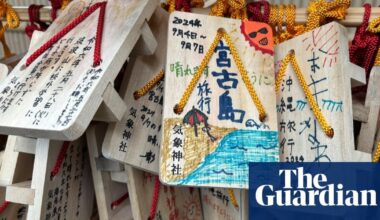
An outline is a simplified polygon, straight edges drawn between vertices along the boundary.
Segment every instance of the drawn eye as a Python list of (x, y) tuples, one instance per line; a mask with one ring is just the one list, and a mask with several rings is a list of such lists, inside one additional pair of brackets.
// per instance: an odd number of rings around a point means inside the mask
[(258, 32), (262, 33), (263, 34), (267, 34), (268, 32), (267, 28), (261, 28), (261, 30), (260, 28)]
[(257, 36), (257, 32), (251, 32), (249, 35), (249, 37), (254, 38)]

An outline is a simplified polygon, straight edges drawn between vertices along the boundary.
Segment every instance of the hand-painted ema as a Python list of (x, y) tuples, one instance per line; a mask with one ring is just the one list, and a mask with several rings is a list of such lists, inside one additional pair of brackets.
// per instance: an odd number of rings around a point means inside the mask
[(161, 144), (161, 140), (163, 103), (164, 77), (165, 57), (167, 46), (167, 29), (169, 14), (159, 7), (153, 15), (149, 22), (149, 26), (157, 42), (157, 47), (153, 54), (136, 57), (130, 72), (126, 72), (125, 75), (130, 75), (129, 81), (122, 86), (127, 88), (124, 96), (124, 100), (128, 107), (127, 111), (121, 121), (110, 125), (108, 129), (102, 149), (104, 156), (110, 159), (119, 161), (144, 170), (158, 174), (159, 160), (159, 152)]
[(281, 160), (287, 162), (307, 162), (357, 161), (360, 156), (362, 161), (371, 159), (362, 153), (355, 150), (353, 137), (352, 118), (351, 78), (357, 79), (364, 78), (364, 71), (348, 62), (348, 41), (343, 27), (336, 23), (330, 23), (276, 46), (275, 51), (276, 66), (278, 70), (276, 82), (278, 124), (280, 135), (280, 150)]
[[(160, 177), (163, 182), (173, 185), (183, 185), (248, 188), (248, 162), (257, 161), (279, 161), (278, 148), (277, 123), (274, 84), (273, 49), (272, 32), (270, 27), (261, 23), (236, 20), (177, 12), (173, 12), (169, 21), (168, 53), (165, 78), (163, 134), (163, 140), (160, 156)], [(181, 48), (181, 42), (185, 40), (192, 45), (203, 45), (203, 51)], [(193, 33), (193, 38), (176, 34), (180, 31), (184, 33)], [(186, 21), (198, 25), (187, 25), (183, 22), (177, 21)], [(189, 70), (186, 74), (183, 69)]]
[(32, 45), (28, 53), (13, 70), (4, 81), (0, 88), (0, 133), (27, 135), (32, 137), (65, 140), (74, 140), (83, 134), (104, 99), (103, 95), (107, 89), (113, 89), (112, 84), (125, 60), (139, 37), (140, 31), (137, 31), (142, 25), (146, 18), (153, 14), (154, 6), (149, 0), (140, 1), (136, 0), (126, 1), (92, 1), (88, 0), (82, 1), (77, 0), (72, 2), (62, 14), (53, 23), (46, 32), (41, 35), (38, 40), (41, 44)]

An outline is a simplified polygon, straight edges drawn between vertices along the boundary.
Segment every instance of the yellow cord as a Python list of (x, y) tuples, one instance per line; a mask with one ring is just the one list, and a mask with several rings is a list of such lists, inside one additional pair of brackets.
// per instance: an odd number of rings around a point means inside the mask
[[(161, 5), (162, 8), (167, 9), (169, 13), (174, 12), (176, 9), (176, 0), (166, 0), (166, 2), (162, 2)], [(204, 1), (202, 0), (190, 0), (190, 8), (202, 8), (204, 5)]]
[(62, 4), (61, 9), (64, 10), (68, 5), (71, 1), (72, 0), (62, 0)]
[(308, 15), (307, 21), (306, 24), (306, 30), (304, 31), (309, 31), (314, 29), (318, 27), (325, 22), (327, 18), (332, 18), (340, 20), (345, 18), (346, 9), (350, 6), (351, 2), (350, 0), (334, 0), (330, 1), (322, 0), (315, 0), (310, 2), (307, 9)]
[(223, 33), (219, 31), (218, 31), (216, 36), (200, 65), (197, 71), (194, 75), (190, 83), (186, 89), (180, 100), (176, 105), (174, 108), (174, 112), (177, 114), (181, 114), (192, 92), (200, 78), (205, 68), (212, 56), (216, 47), (221, 39), (223, 35)]
[(237, 200), (235, 196), (235, 194), (233, 190), (234, 189), (227, 189), (229, 196), (231, 200), (231, 202), (236, 209), (240, 208), (239, 207)]
[(281, 83), (286, 73), (286, 70), (289, 63), (291, 63), (299, 81), (309, 103), (316, 118), (323, 130), (326, 135), (331, 138), (334, 136), (334, 130), (329, 124), (319, 108), (318, 105), (313, 97), (313, 96), (309, 89), (305, 79), (303, 75), (297, 62), (296, 57), (294, 53), (294, 50), (291, 50), (285, 57), (282, 61), (277, 78), (275, 82), (275, 86), (276, 94), (279, 94)]
[(141, 88), (135, 91), (133, 95), (134, 95), (135, 100), (136, 100), (143, 96), (151, 90), (158, 82), (164, 78), (164, 70), (162, 70), (156, 75), (147, 83)]
[(229, 17), (235, 19), (246, 20), (248, 19), (247, 14), (246, 8), (246, 4), (245, 0), (217, 0), (217, 1), (211, 8), (209, 16), (210, 15), (214, 16)]
[(229, 47), (234, 60), (239, 71), (241, 75), (243, 81), (246, 86), (251, 98), (255, 105), (259, 113), (259, 117), (260, 121), (264, 121), (267, 115), (265, 111), (264, 107), (257, 94), (250, 80), (247, 72), (238, 54), (237, 50), (232, 41), (230, 37), (226, 32), (222, 30), (218, 30), (217, 34), (214, 39), (199, 67), (185, 91), (182, 97), (178, 103), (174, 108), (174, 112), (177, 114), (181, 114), (192, 92), (200, 78), (205, 68), (212, 56), (216, 47), (221, 39), (224, 38), (226, 42)]
[[(168, 8), (168, 12), (171, 13), (175, 11), (175, 1), (177, 0), (167, 0), (166, 3), (169, 7)], [(164, 3), (163, 5), (165, 5)]]
[[(271, 5), (269, 19), (269, 25), (273, 28), (274, 42), (276, 45), (286, 40), (288, 40), (303, 33), (314, 29), (325, 23), (328, 18), (340, 19), (344, 19), (346, 11), (350, 4), (350, 0), (335, 0), (331, 1), (321, 0), (315, 0), (310, 2), (307, 9), (308, 15), (306, 25), (302, 25), (300, 24), (296, 25), (295, 22), (296, 7), (292, 4), (288, 5)], [(282, 30), (284, 26), (286, 26), (286, 30)]]
[(302, 25), (298, 25), (295, 23), (296, 11), (296, 7), (294, 4), (290, 4), (289, 6), (288, 4), (285, 10), (286, 18), (286, 31), (280, 35), (280, 41), (282, 42), (292, 38), (296, 36), (300, 35), (305, 32), (305, 27)]
[[(274, 4), (270, 6), (269, 18), (269, 22), (268, 22), (271, 27), (272, 27), (273, 31), (274, 38), (276, 35), (277, 37), (277, 33), (278, 33), (276, 29), (278, 16), (278, 8), (279, 6), (275, 4)], [(277, 44), (276, 42), (273, 43)]]
[[(296, 25), (295, 22), (296, 8), (294, 4), (289, 4), (291, 5), (271, 5), (269, 20), (269, 23), (273, 30), (274, 34), (274, 44), (278, 44), (299, 35), (303, 33), (305, 29), (303, 25)], [(284, 31), (283, 27), (285, 26), (287, 27)]]
[(4, 51), (5, 58), (12, 56), (12, 54), (6, 42), (4, 34), (7, 29), (16, 29), (20, 24), (19, 16), (18, 15), (11, 5), (10, 5), (4, 0), (0, 0), (0, 19), (5, 18), (6, 22), (4, 26), (3, 25), (1, 21), (0, 24), (0, 41), (2, 42)]
[(375, 150), (373, 156), (373, 162), (379, 162), (380, 160), (380, 142), (379, 142), (376, 149)]
[(380, 48), (378, 48), (374, 63), (374, 66), (380, 66)]

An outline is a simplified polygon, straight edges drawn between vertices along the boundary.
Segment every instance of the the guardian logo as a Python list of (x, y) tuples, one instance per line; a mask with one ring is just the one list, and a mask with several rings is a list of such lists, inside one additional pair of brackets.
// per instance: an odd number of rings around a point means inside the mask
[(283, 178), (284, 184), (283, 188), (280, 190), (274, 190), (274, 186), (269, 184), (260, 185), (256, 188), (255, 195), (257, 204), (261, 206), (293, 206), (297, 207), (308, 206), (329, 206), (333, 207), (352, 206), (362, 207), (369, 206), (377, 206), (376, 191), (371, 189), (365, 190), (346, 189), (342, 183), (334, 184), (329, 184), (327, 176), (325, 174), (317, 173), (319, 174), (304, 173), (304, 167), (299, 167), (294, 169), (279, 169), (278, 174), (279, 178)]

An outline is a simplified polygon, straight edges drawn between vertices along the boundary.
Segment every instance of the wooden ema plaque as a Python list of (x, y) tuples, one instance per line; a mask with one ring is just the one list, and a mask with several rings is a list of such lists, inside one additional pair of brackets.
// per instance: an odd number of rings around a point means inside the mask
[[(141, 29), (145, 20), (149, 19), (157, 5), (159, 1), (137, 0), (115, 0), (109, 1), (95, 0), (76, 0), (71, 3), (53, 23), (46, 32), (39, 37), (39, 42), (31, 46), (26, 55), (7, 77), (0, 86), (0, 133), (60, 140), (74, 140), (82, 135), (104, 100), (108, 113), (115, 116), (115, 120), (119, 120), (126, 110), (124, 104), (113, 87), (113, 82), (118, 73), (141, 34)], [(56, 34), (72, 25), (80, 15), (86, 15), (86, 12), (88, 16), (39, 56), (34, 56), (37, 50)], [(99, 46), (101, 62), (98, 66), (95, 57), (97, 44)], [(104, 23), (100, 22), (102, 17), (102, 12), (105, 12)], [(98, 28), (98, 24), (104, 24), (104, 29)], [(102, 31), (102, 35), (97, 36), (97, 31)], [(37, 57), (34, 61), (29, 59)]]
[(161, 145), (161, 141), (163, 98), (163, 80), (159, 81), (148, 93), (136, 100), (134, 97), (134, 92), (145, 85), (163, 70), (165, 65), (165, 61), (167, 34), (168, 13), (160, 8), (157, 9), (149, 22), (153, 36), (158, 43), (156, 50), (152, 55), (140, 56), (136, 58), (130, 72), (124, 73), (130, 76), (124, 97), (124, 101), (127, 106), (127, 111), (120, 122), (109, 124), (102, 150), (105, 157), (125, 163), (144, 170), (158, 174), (159, 160), (159, 150)]
[(6, 187), (6, 200), (15, 203), (28, 205), (27, 219), (90, 219), (93, 211), (94, 193), (86, 143), (83, 137), (73, 142), (69, 143), (66, 153), (65, 153), (58, 173), (54, 176), (51, 175), (59, 157), (63, 143), (50, 141), (46, 139), (38, 139), (34, 148), (35, 160), (33, 168), (33, 173), (31, 181), (27, 181), (15, 183)]
[(118, 166), (111, 166), (106, 162), (115, 163), (114, 161), (105, 161), (101, 154), (101, 145), (102, 145), (106, 130), (106, 123), (94, 123), (87, 129), (86, 134), (90, 158), (90, 162), (98, 210), (99, 219), (103, 220), (120, 219), (133, 219), (132, 214), (131, 205), (128, 197), (127, 182), (122, 183), (116, 182), (111, 179), (111, 172), (119, 172), (122, 170), (117, 170)]
[(36, 142), (35, 139), (25, 138), (22, 137), (9, 135), (7, 139), (7, 143), (3, 155), (1, 164), (0, 175), (0, 186), (7, 186), (12, 184), (29, 180), (32, 178), (33, 167), (34, 161), (34, 155), (30, 155), (35, 153), (35, 146)]
[(248, 202), (248, 190), (239, 190), (235, 189), (233, 190), (235, 195), (236, 200), (238, 204), (238, 207), (236, 207), (232, 204), (230, 196), (227, 190), (222, 188), (209, 188), (205, 189), (201, 189), (201, 197), (204, 219), (232, 220), (248, 220), (248, 209), (249, 211)]
[[(379, 119), (380, 107), (380, 86), (379, 88), (380, 80), (380, 66), (374, 66), (371, 71), (368, 81), (367, 93), (366, 93), (365, 97), (359, 94), (353, 97), (354, 120), (361, 122), (360, 130), (357, 141), (357, 149), (364, 152), (371, 153), (375, 148), (378, 144), (375, 137), (376, 135), (376, 131), (378, 128), (380, 123), (378, 119)], [(365, 100), (364, 103), (360, 100)]]
[[(184, 185), (218, 187), (248, 188), (248, 162), (273, 162), (278, 161), (278, 151), (277, 120), (275, 106), (274, 76), (272, 30), (268, 25), (261, 23), (186, 13), (173, 12), (169, 20), (168, 48), (165, 78), (163, 133), (163, 141), (160, 156), (160, 178), (164, 183), (172, 185)], [(210, 51), (211, 57), (194, 88), (189, 90), (189, 85), (216, 36), (222, 29), (230, 37), (233, 50), (229, 46), (225, 37), (218, 41), (214, 51)], [(259, 120), (258, 106), (254, 103), (246, 85), (253, 86), (261, 103), (267, 115), (263, 123)], [(182, 113), (176, 114), (173, 109), (180, 100), (183, 94), (191, 92)], [(238, 56), (246, 73), (244, 82), (243, 75), (238, 69), (233, 52), (235, 48)]]
[[(199, 189), (186, 187), (177, 187), (160, 185), (157, 206), (154, 219), (168, 219), (199, 220), (203, 219)], [(128, 166), (126, 169), (128, 177), (128, 188), (130, 195), (134, 219), (148, 219), (152, 202), (155, 182), (157, 176)]]
[(277, 97), (277, 110), (281, 161), (290, 162), (311, 162), (370, 161), (370, 155), (355, 150), (353, 134), (353, 116), (351, 90), (351, 79), (365, 83), (365, 74), (363, 69), (349, 62), (348, 53), (348, 41), (345, 27), (333, 22), (280, 44), (275, 47), (275, 65), (278, 70), (285, 56), (294, 51), (294, 55), (306, 84), (323, 116), (334, 130), (333, 138), (328, 137), (322, 129), (312, 110), (293, 67), (290, 61), (279, 87), (279, 93)]
[[(0, 219), (3, 220), (25, 220), (27, 215), (27, 206), (25, 205), (17, 204), (13, 203), (9, 203), (6, 207), (0, 214)], [(5, 188), (1, 187), (0, 190), (0, 204), (3, 205), (4, 205), (5, 199)]]
[[(4, 207), (0, 213), (0, 219), (5, 220), (13, 220), (17, 219), (18, 220), (22, 220), (26, 219), (27, 206), (18, 204), (10, 203), (7, 204), (9, 205), (5, 205), (5, 187), (0, 187), (0, 203), (2, 207)], [(0, 154), (1, 155), (0, 162), (0, 170), (3, 170), (2, 163), (3, 163), (4, 155), (4, 151), (1, 151)], [(0, 171), (0, 172), (4, 172), (5, 171)]]

